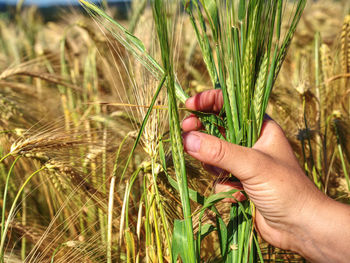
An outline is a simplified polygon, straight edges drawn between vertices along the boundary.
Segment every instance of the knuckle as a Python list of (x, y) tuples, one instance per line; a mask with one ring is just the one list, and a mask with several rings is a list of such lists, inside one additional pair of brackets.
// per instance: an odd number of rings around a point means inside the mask
[(204, 110), (205, 110), (207, 102), (208, 96), (209, 95), (205, 92), (201, 92), (203, 93), (199, 93), (198, 96), (199, 100), (198, 98), (199, 104), (199, 109)]
[(220, 111), (222, 107), (223, 101), (222, 93), (221, 90), (215, 90), (215, 100), (214, 111)]
[(283, 130), (276, 122), (270, 120), (266, 122), (265, 127), (262, 131), (262, 132), (261, 136), (256, 144), (253, 148), (258, 149), (265, 149), (268, 147), (277, 143), (281, 140), (285, 138), (285, 134)]
[(277, 124), (275, 123), (274, 122), (273, 127), (269, 133), (268, 139), (267, 141), (268, 145), (273, 145), (279, 142), (285, 138), (285, 134), (281, 127)]
[(273, 128), (275, 135), (281, 136), (283, 135), (284, 137), (284, 132), (280, 125), (275, 122), (274, 123), (274, 130)]
[(214, 142), (210, 147), (208, 156), (212, 162), (217, 163), (222, 163), (225, 157), (225, 151), (224, 142), (220, 140), (218, 140), (218, 142), (214, 144)]

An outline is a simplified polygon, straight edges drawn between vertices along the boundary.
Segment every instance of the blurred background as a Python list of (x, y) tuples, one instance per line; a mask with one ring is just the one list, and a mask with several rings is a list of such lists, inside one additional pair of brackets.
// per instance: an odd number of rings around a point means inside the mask
[[(28, 8), (32, 7), (36, 8), (38, 13), (40, 13), (42, 19), (46, 21), (50, 21), (55, 20), (61, 18), (62, 11), (68, 11), (66, 10), (75, 11), (80, 11), (80, 13), (86, 14), (81, 7), (78, 0), (0, 0), (0, 15), (12, 18), (23, 8)], [(127, 19), (127, 14), (131, 8), (131, 0), (91, 0), (90, 2), (97, 4), (105, 9), (110, 8), (114, 9), (114, 13), (118, 18), (123, 19)]]
[[(14, 0), (0, 0), (0, 3), (7, 5), (14, 5), (18, 3), (18, 2), (22, 2), (27, 5), (47, 6), (54, 5), (77, 5), (79, 4), (77, 0), (26, 0), (22, 1)], [(129, 2), (131, 1), (129, 0), (109, 0), (108, 3)], [(97, 3), (102, 1), (96, 0), (90, 2), (96, 2)]]

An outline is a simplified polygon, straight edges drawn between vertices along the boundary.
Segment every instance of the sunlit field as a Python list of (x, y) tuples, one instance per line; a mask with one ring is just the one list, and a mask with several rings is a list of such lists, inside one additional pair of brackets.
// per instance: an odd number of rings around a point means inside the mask
[[(221, 201), (234, 193), (214, 193), (213, 189), (219, 178), (207, 172), (200, 163), (184, 153), (181, 135), (181, 121), (190, 114), (196, 114), (201, 120), (207, 133), (245, 147), (252, 147), (259, 137), (265, 113), (272, 117), (284, 130), (306, 175), (323, 192), (337, 201), (350, 204), (350, 4), (348, 0), (338, 1), (211, 0), (189, 1), (136, 0), (122, 6), (106, 1), (96, 5), (86, 0), (80, 0), (75, 7), (43, 9), (20, 2), (0, 13), (0, 201), (1, 215), (0, 262), (203, 262), (306, 262), (299, 255), (270, 246), (258, 235), (254, 225), (255, 208), (251, 200), (230, 204)], [(183, 104), (193, 94), (219, 87), (227, 97), (222, 114), (215, 115), (188, 111)]]

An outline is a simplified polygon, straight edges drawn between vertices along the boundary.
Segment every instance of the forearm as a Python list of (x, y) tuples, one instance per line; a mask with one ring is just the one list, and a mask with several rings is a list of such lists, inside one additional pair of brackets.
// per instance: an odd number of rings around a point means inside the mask
[(300, 233), (296, 239), (294, 251), (295, 250), (311, 262), (349, 262), (350, 256), (350, 206), (342, 204), (330, 199), (326, 199), (325, 202), (321, 202), (315, 209), (310, 216), (311, 220), (301, 224), (303, 228), (296, 232)]

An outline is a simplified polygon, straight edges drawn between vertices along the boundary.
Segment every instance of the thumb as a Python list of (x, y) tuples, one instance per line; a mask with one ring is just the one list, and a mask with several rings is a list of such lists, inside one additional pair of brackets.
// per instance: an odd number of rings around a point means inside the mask
[(245, 181), (257, 174), (256, 171), (259, 170), (259, 166), (264, 163), (265, 155), (259, 151), (230, 143), (210, 135), (195, 131), (183, 134), (184, 149), (187, 153), (201, 162), (220, 168), (229, 172), (239, 179), (241, 181)]

